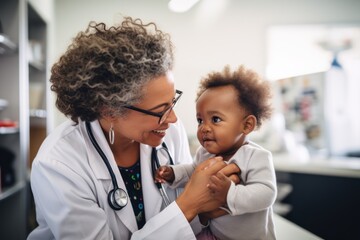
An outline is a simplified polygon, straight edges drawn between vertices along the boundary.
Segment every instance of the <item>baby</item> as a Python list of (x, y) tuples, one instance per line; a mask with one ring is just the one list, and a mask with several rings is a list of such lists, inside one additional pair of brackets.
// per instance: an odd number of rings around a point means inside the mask
[(248, 135), (254, 130), (259, 128), (265, 119), (269, 119), (272, 111), (270, 102), (271, 94), (268, 82), (261, 80), (256, 73), (242, 66), (232, 73), (227, 65), (222, 72), (213, 72), (201, 81), (196, 101), (196, 115), (198, 123), (197, 137), (201, 145), (197, 151), (193, 164), (160, 167), (155, 177), (155, 181), (168, 183), (173, 188), (185, 185), (197, 165), (202, 161), (215, 156), (221, 156), (226, 163), (234, 163), (241, 169), (240, 184), (236, 185), (227, 177), (221, 173), (211, 177), (208, 187), (216, 199), (223, 203), (223, 208), (214, 211), (200, 214), (199, 218), (204, 227), (203, 231), (197, 235), (197, 239), (275, 239), (272, 206), (276, 197), (276, 179), (271, 153), (248, 139)]

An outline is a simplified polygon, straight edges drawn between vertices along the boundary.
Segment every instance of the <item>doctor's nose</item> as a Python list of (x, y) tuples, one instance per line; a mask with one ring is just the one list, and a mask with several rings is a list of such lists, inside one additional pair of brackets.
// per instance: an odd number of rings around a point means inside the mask
[(177, 117), (175, 112), (174, 109), (171, 109), (170, 113), (169, 114), (164, 121), (164, 122), (169, 123), (175, 123), (177, 121)]

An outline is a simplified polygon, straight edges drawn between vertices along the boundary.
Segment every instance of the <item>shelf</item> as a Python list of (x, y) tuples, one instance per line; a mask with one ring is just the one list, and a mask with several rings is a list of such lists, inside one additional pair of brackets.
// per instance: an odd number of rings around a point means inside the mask
[(30, 109), (30, 117), (35, 118), (46, 118), (47, 114), (46, 110), (42, 109)]
[(46, 68), (44, 63), (40, 61), (29, 61), (29, 66), (32, 67), (32, 68), (42, 72), (43, 70), (44, 72)]
[(46, 118), (47, 114), (46, 110), (42, 109), (30, 109), (30, 127), (45, 127), (46, 129)]
[(4, 99), (1, 99), (0, 97), (0, 111), (5, 109), (8, 105), (8, 101)]
[(19, 182), (14, 185), (14, 186), (6, 188), (1, 191), (0, 192), (0, 201), (1, 201), (14, 194), (19, 191), (25, 187), (25, 182), (23, 181), (21, 182)]
[[(41, 10), (45, 13), (52, 12), (52, 0), (48, 1), (20, 0), (0, 0), (0, 16), (4, 32), (0, 30), (0, 118), (0, 146), (10, 150), (14, 155), (12, 162), (12, 171), (14, 175), (15, 182), (7, 182), (6, 187), (0, 188), (0, 239), (25, 239), (31, 227), (29, 222), (29, 218), (33, 210), (30, 204), (31, 198), (29, 184), (29, 174), (24, 174), (24, 171), (29, 171), (31, 162), (46, 134), (47, 124), (46, 110), (47, 106), (47, 64), (48, 22), (43, 19), (37, 10)], [(44, 10), (45, 5), (50, 5)], [(47, 2), (44, 6), (43, 2)]]
[(14, 134), (19, 132), (19, 127), (0, 127), (0, 135), (7, 134)]
[(16, 51), (17, 47), (16, 44), (11, 41), (8, 36), (5, 35), (0, 33), (0, 55), (10, 54)]

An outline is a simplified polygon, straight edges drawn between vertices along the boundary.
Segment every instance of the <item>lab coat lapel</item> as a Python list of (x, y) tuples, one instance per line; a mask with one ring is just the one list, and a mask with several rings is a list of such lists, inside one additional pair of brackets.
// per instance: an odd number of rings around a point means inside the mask
[(162, 198), (158, 189), (154, 183), (152, 171), (151, 166), (151, 153), (152, 149), (150, 146), (141, 144), (140, 152), (141, 166), (142, 189), (145, 209), (145, 215), (147, 220), (155, 215), (160, 212), (162, 204)]
[[(88, 150), (88, 154), (89, 164), (94, 173), (95, 177), (100, 180), (107, 180), (111, 182), (111, 177), (107, 168), (101, 157), (91, 142), (85, 127), (85, 122), (81, 122), (81, 126), (82, 132), (83, 135), (86, 140), (86, 146)], [(90, 123), (91, 125), (91, 129), (96, 140), (99, 145), (106, 156), (110, 159), (110, 157), (108, 153), (107, 148), (109, 148), (103, 133), (99, 124), (97, 121), (95, 121)], [(104, 189), (106, 190), (109, 188), (107, 187)]]
[[(88, 139), (86, 144), (89, 150), (89, 163), (97, 179), (102, 182), (105, 191), (108, 193), (114, 188), (112, 182), (110, 174), (105, 164), (99, 154), (93, 146), (89, 138), (85, 136), (85, 139)], [(127, 193), (126, 187), (119, 171), (115, 160), (108, 144), (97, 120), (91, 123), (92, 130), (95, 138), (102, 150), (107, 157), (113, 171), (115, 175), (119, 188), (124, 189)], [(123, 209), (116, 211), (114, 210), (117, 216), (132, 233), (138, 229), (136, 221), (130, 200), (128, 198), (128, 203)], [(83, 134), (87, 134), (85, 124), (83, 126)]]

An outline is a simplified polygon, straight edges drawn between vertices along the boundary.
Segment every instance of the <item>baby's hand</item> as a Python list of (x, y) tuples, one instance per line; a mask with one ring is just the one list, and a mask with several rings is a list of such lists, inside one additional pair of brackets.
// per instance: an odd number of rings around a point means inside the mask
[(162, 183), (166, 182), (171, 183), (173, 182), (175, 178), (174, 173), (172, 168), (168, 166), (162, 166), (158, 168), (155, 175), (155, 182)]

